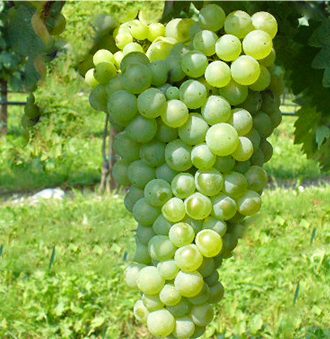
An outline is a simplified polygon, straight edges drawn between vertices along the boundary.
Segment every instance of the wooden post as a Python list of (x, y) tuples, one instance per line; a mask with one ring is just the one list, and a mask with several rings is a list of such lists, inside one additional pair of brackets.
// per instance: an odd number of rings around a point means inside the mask
[(7, 130), (8, 114), (8, 107), (7, 103), (8, 99), (8, 85), (6, 80), (0, 80), (0, 89), (1, 93), (0, 98), (1, 102), (2, 102), (0, 110), (0, 134), (7, 134), (8, 128)]

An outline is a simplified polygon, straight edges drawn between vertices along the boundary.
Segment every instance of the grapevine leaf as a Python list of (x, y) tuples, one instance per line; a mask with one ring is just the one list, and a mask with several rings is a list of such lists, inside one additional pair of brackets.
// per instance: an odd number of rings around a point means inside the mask
[(312, 65), (313, 68), (318, 69), (323, 69), (329, 67), (330, 67), (330, 42), (329, 45), (324, 47), (320, 51), (315, 57), (313, 60)]
[(323, 87), (330, 88), (330, 66), (326, 68), (323, 75), (322, 83)]
[(326, 18), (322, 23), (313, 33), (309, 40), (309, 42), (310, 46), (317, 47), (329, 46), (330, 44), (330, 18)]
[(330, 136), (330, 130), (327, 126), (323, 125), (316, 129), (316, 140), (319, 150), (324, 141), (326, 141)]

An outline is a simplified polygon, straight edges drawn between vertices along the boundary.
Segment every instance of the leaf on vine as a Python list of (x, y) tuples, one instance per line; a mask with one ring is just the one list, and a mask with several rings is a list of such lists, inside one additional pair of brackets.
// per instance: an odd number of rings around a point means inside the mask
[(309, 40), (309, 45), (314, 47), (318, 47), (329, 46), (330, 44), (330, 18), (326, 18), (322, 23), (313, 33)]
[(313, 68), (318, 69), (323, 69), (329, 67), (330, 67), (330, 43), (329, 41), (329, 45), (322, 48), (318, 54), (317, 54), (313, 60), (312, 65)]
[(326, 68), (323, 75), (322, 83), (323, 87), (330, 88), (330, 66)]
[(319, 150), (320, 148), (325, 141), (330, 137), (330, 128), (324, 125), (322, 125), (316, 129), (316, 140), (318, 147)]

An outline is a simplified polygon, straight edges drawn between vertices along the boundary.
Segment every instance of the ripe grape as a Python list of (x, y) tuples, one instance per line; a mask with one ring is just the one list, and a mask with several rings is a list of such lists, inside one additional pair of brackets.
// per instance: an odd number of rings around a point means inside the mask
[(181, 61), (181, 66), (184, 73), (188, 76), (192, 78), (197, 78), (202, 77), (208, 65), (208, 61), (206, 56), (202, 53), (198, 51), (192, 51), (183, 55)]
[(191, 159), (193, 166), (194, 166), (198, 169), (205, 170), (209, 169), (213, 167), (216, 161), (216, 156), (214, 155), (206, 144), (199, 144), (201, 145), (197, 145), (192, 149), (191, 154)]
[(236, 60), (238, 58), (242, 51), (242, 46), (240, 40), (236, 36), (229, 34), (225, 34), (218, 39), (215, 45), (215, 51), (218, 57), (222, 60), (227, 62)]
[(208, 84), (212, 86), (217, 88), (221, 88), (227, 86), (229, 83), (231, 79), (231, 72), (229, 67), (225, 62), (219, 61), (212, 61), (207, 67), (205, 71), (205, 78)]
[(195, 235), (193, 228), (188, 224), (183, 222), (182, 222), (175, 224), (170, 228), (169, 233), (169, 238), (176, 247), (181, 247), (186, 245), (191, 244), (194, 239)]
[(196, 187), (195, 186), (195, 181), (193, 176), (189, 173), (178, 173), (173, 179), (171, 183), (171, 187), (173, 194), (177, 197), (181, 199), (187, 198), (188, 197), (195, 192)]
[(199, 20), (200, 26), (204, 29), (210, 30), (215, 32), (219, 30), (223, 27), (225, 20), (225, 13), (221, 7), (219, 5), (215, 4), (208, 4), (200, 10), (199, 15)]
[[(137, 103), (137, 108), (140, 114), (146, 118), (151, 119), (160, 116), (162, 112), (166, 110), (166, 98), (164, 94), (159, 90), (155, 88), (149, 88), (143, 92), (138, 96)], [(126, 112), (126, 107), (125, 110)]]
[(206, 88), (201, 82), (194, 80), (188, 80), (184, 82), (180, 86), (179, 90), (180, 96), (180, 100), (184, 102), (189, 109), (196, 109), (202, 106), (205, 102), (207, 98), (207, 93)]
[(261, 11), (256, 13), (251, 17), (254, 28), (258, 30), (262, 30), (266, 32), (270, 35), (272, 39), (274, 38), (277, 32), (278, 26), (277, 27), (277, 22), (273, 15), (269, 14), (271, 13)]
[(165, 309), (162, 309), (149, 313), (147, 320), (147, 325), (148, 329), (152, 335), (165, 337), (171, 334), (175, 327), (175, 320), (173, 316), (169, 311)]
[(258, 60), (266, 58), (271, 52), (273, 47), (272, 40), (271, 36), (266, 32), (261, 30), (254, 30), (247, 34), (244, 39), (242, 43), (244, 53)]
[(255, 83), (259, 77), (260, 73), (260, 68), (259, 64), (252, 56), (246, 55), (242, 55), (234, 61), (231, 65), (231, 73), (232, 77), (238, 84), (243, 85), (251, 85)]
[(212, 95), (210, 96), (209, 96), (207, 100), (201, 109), (201, 113), (203, 117), (208, 124), (213, 125), (221, 122), (225, 122), (228, 121), (231, 115), (231, 107), (228, 101), (224, 98), (220, 96)]
[(249, 32), (253, 30), (254, 27), (253, 27), (251, 18), (248, 13), (245, 12), (240, 10), (238, 10), (229, 14), (226, 18), (224, 24), (224, 28), (226, 33), (231, 34), (235, 36), (240, 39), (244, 38)]
[(207, 30), (203, 30), (201, 31), (196, 33), (193, 40), (193, 45), (196, 50), (198, 50), (207, 56), (211, 56), (211, 55), (215, 54), (215, 45), (218, 38), (216, 34), (214, 32)]
[(208, 125), (201, 115), (197, 113), (191, 113), (189, 116), (188, 120), (178, 129), (178, 133), (180, 138), (185, 144), (190, 145), (196, 145), (201, 143), (204, 142), (206, 133), (208, 129)]

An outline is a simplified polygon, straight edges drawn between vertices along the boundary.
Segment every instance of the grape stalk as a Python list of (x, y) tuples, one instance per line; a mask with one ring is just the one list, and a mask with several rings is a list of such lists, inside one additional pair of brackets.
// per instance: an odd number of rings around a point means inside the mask
[(199, 11), (198, 18), (175, 18), (164, 25), (160, 23), (148, 23), (135, 19), (122, 24), (113, 32), (118, 51), (114, 54), (107, 50), (98, 50), (93, 59), (95, 67), (86, 73), (85, 80), (92, 88), (89, 101), (93, 108), (107, 113), (114, 129), (118, 132), (114, 140), (114, 148), (119, 157), (113, 168), (113, 176), (118, 184), (129, 189), (123, 202), (137, 222), (135, 257), (124, 273), (128, 286), (140, 292), (142, 298), (135, 303), (134, 314), (137, 320), (147, 325), (150, 333), (156, 337), (179, 338), (199, 338), (214, 316), (213, 305), (224, 297), (224, 288), (219, 279), (218, 271), (223, 261), (231, 256), (246, 228), (248, 218), (260, 211), (262, 191), (267, 184), (267, 174), (262, 167), (272, 156), (272, 147), (267, 139), (281, 122), (280, 97), (282, 87), (275, 63), (273, 40), (277, 32), (277, 21), (270, 13), (258, 12), (251, 16), (240, 10), (227, 14), (216, 4), (208, 4)]

